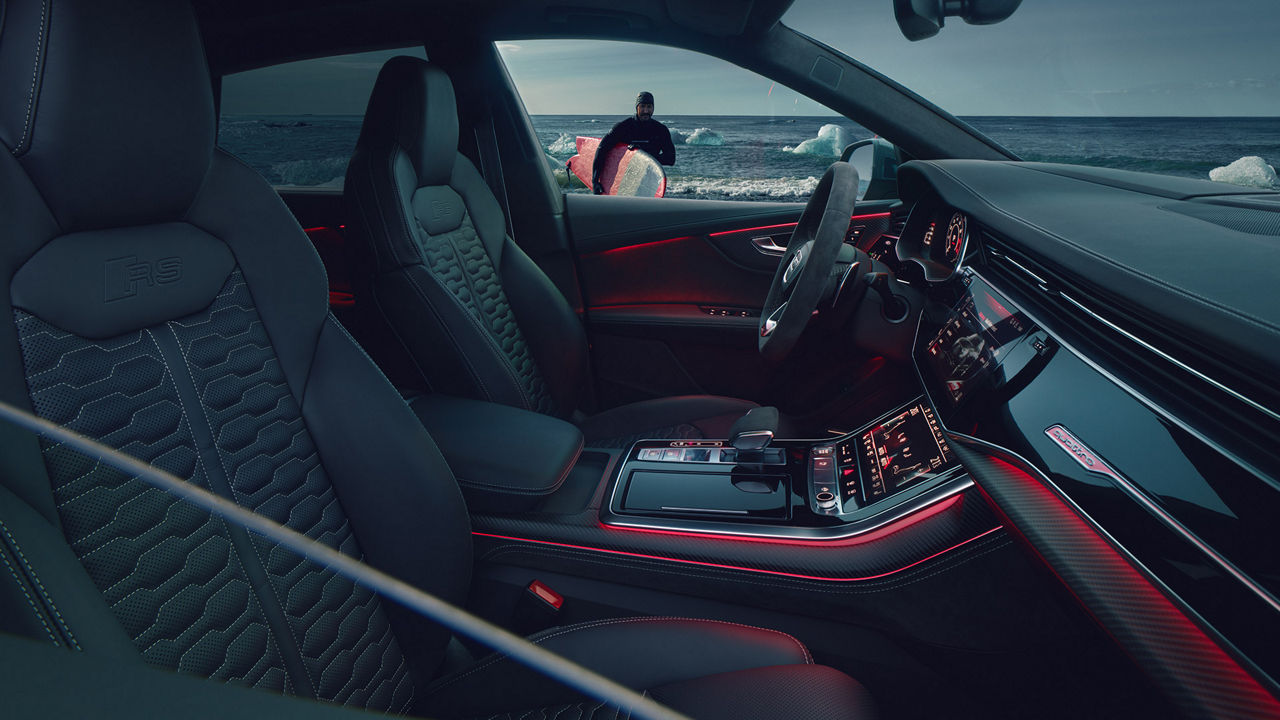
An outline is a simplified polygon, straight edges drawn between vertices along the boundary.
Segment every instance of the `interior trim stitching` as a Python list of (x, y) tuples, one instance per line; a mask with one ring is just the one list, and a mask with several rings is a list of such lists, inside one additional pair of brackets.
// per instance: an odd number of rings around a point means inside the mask
[(8, 545), (52, 614), (57, 625), (64, 635), (69, 645), (76, 650), (82, 650), (62, 615), (30, 563), (25, 556), (16, 540), (13, 536), (4, 522), (0, 519), (0, 529), (7, 540)]
[[(545, 381), (541, 376), (541, 369), (531, 349), (528, 349), (526, 340), (514, 306), (507, 295), (501, 272), (502, 255), (508, 236), (503, 233), (503, 242), (498, 249), (499, 257), (495, 260), (489, 253), (489, 249), (471, 210), (468, 200), (471, 192), (464, 193), (450, 186), (460, 199), (465, 210), (462, 222), (470, 222), (478, 243), (483, 250), (485, 259), (495, 276), (500, 295), (505, 300), (518, 336), (525, 342), (530, 361), (533, 366), (533, 375), (544, 382), (545, 395)], [(537, 399), (535, 387), (527, 387), (514, 363), (514, 359), (507, 352), (500, 352), (501, 356), (508, 367), (528, 408), (536, 412)], [(482, 312), (472, 276), (463, 262), (460, 250), (451, 233), (446, 236), (458, 262), (464, 279), (474, 299), (477, 312)], [(492, 328), (491, 320), (486, 318), (486, 324)], [(422, 228), (421, 220), (415, 217)], [(455, 158), (455, 168), (459, 164)]]
[(25, 153), (27, 140), (31, 127), (39, 78), (39, 71), (43, 59), (45, 44), (45, 34), (49, 4), (48, 0), (41, 0), (41, 15), (36, 44), (31, 86), (29, 93), (25, 118), (23, 133), (12, 153), (16, 157)]
[[(193, 446), (196, 450), (196, 458), (212, 488), (211, 475), (205, 462), (194, 431), (192, 422), (177, 386), (176, 374), (166, 358), (164, 351), (151, 328), (144, 328), (144, 331), (152, 341), (170, 379), (173, 384), (178, 406), (192, 440)], [(273, 623), (271, 617), (259, 592), (254, 589), (250, 594), (251, 601), (257, 606), (270, 632), (268, 636), (268, 642), (274, 646), (281, 662), (287, 686), (292, 686), (296, 692), (297, 681), (293, 675), (284, 645), (276, 636), (278, 631), (275, 626), (280, 623)], [(176, 333), (170, 325), (170, 321), (164, 325), (169, 331), (173, 338), (174, 342), (188, 367), (187, 379), (191, 386), (193, 393), (199, 398), (190, 369), (189, 364)], [(237, 559), (251, 587), (253, 586), (252, 576), (241, 553), (237, 551), (232, 553)], [(226, 536), (233, 546), (236, 547), (235, 532), (239, 528), (231, 525), (220, 519), (226, 531)], [(216, 442), (206, 410), (200, 405), (201, 410), (205, 418), (205, 427), (208, 431), (211, 441)], [(229, 488), (230, 482), (216, 445), (211, 449), (218, 457), (224, 478)], [(299, 660), (305, 675), (310, 682), (310, 675), (305, 662)], [(254, 545), (252, 537), (247, 537), (249, 545)], [(292, 632), (286, 617), (284, 625)], [(271, 583), (268, 577), (266, 584), (271, 587)], [(294, 648), (298, 648), (296, 638)], [(302, 654), (298, 651), (299, 659)], [(218, 298), (223, 294), (219, 293)]]
[[(218, 460), (222, 475), (233, 498), (240, 505), (239, 494), (232, 483), (234, 475), (229, 472), (224, 459), (222, 449), (217, 445), (221, 440), (220, 434), (226, 427), (220, 427), (217, 434), (212, 433), (214, 425), (202, 401), (199, 406), (214, 445), (211, 449)], [(307, 657), (302, 653), (303, 641), (290, 621), (286, 612), (284, 626), (292, 638), (301, 661), (300, 665), (311, 685), (312, 694), (318, 697), (319, 681), (306, 661)], [(265, 584), (272, 594), (282, 611), (288, 606), (267, 569), (270, 565), (269, 557), (264, 556), (262, 544), (250, 541), (250, 545), (262, 566), (267, 580)], [(200, 396), (193, 369), (187, 352), (173, 327), (178, 321), (170, 321), (165, 323), (184, 362), (188, 379), (198, 399), (204, 400)], [(179, 395), (179, 405), (185, 405)]]
[(0, 559), (9, 571), (20, 591), (52, 642), (57, 647), (61, 647), (61, 643), (53, 631), (46, 617), (33, 598), (19, 574), (11, 563), (6, 552), (0, 552)]
[[(464, 316), (478, 332), (499, 362), (497, 364), (505, 371), (521, 400), (524, 409), (535, 411), (531, 398), (525, 389), (509, 358), (498, 343), (491, 329), (484, 324), (478, 316), (481, 312), (477, 300), (477, 294), (469, 274), (463, 266), (460, 253), (455, 243), (450, 239), (446, 239), (472, 299), (471, 307), (448, 288), (423, 260), (422, 267), (446, 296), (452, 299), (456, 305), (460, 307)], [(435, 239), (422, 225), (416, 214), (413, 218), (428, 240)], [(472, 306), (476, 308), (472, 313)]]
[[(584, 630), (613, 625), (649, 622), (663, 622), (678, 621), (727, 625), (762, 632), (767, 632), (782, 636), (795, 643), (801, 651), (806, 664), (813, 664), (813, 659), (807, 648), (796, 638), (784, 632), (767, 628), (761, 628), (727, 621), (674, 616), (659, 616), (657, 617), (640, 617), (600, 620), (554, 629), (547, 634), (530, 636), (526, 639), (531, 643), (539, 644), (552, 639)], [(467, 677), (501, 662), (510, 660), (510, 656), (503, 654), (495, 654), (486, 661), (462, 674), (446, 679), (431, 689), (432, 694), (451, 686)]]

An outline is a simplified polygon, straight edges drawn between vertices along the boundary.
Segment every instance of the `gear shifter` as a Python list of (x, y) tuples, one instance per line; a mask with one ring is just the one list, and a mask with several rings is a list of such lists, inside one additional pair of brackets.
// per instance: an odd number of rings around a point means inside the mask
[(778, 410), (773, 407), (758, 407), (751, 410), (737, 420), (731, 427), (729, 433), (729, 444), (740, 451), (756, 451), (763, 450), (772, 440), (778, 425)]
[(728, 442), (736, 451), (735, 460), (741, 464), (756, 464), (768, 462), (765, 450), (773, 439), (778, 426), (779, 417), (777, 409), (773, 407), (758, 407), (751, 410), (736, 421), (730, 429)]

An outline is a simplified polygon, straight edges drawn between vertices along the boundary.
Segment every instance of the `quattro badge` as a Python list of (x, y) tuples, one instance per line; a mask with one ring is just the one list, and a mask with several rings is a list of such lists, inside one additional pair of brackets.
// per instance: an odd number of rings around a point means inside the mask
[(1118, 473), (1109, 466), (1096, 454), (1061, 425), (1054, 425), (1045, 430), (1046, 435), (1067, 452), (1086, 470), (1108, 476), (1118, 481), (1123, 481)]

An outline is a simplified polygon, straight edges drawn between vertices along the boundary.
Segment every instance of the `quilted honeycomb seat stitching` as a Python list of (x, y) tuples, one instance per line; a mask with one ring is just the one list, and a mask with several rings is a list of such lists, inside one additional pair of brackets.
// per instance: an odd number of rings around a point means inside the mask
[[(497, 271), (476, 229), (468, 211), (463, 209), (457, 229), (430, 234), (417, 217), (417, 234), (415, 241), (428, 271), (480, 321), (483, 329), (495, 343), (509, 366), (525, 400), (527, 409), (550, 415), (555, 410), (550, 393), (517, 322)], [(459, 196), (458, 202), (466, 205)]]
[[(171, 332), (187, 363), (185, 371), (198, 391), (201, 418), (213, 433), (216, 456), (238, 502), (348, 554), (360, 558), (360, 549), (329, 483), (241, 275), (236, 270), (207, 311), (97, 342), (69, 334), (20, 309), (15, 314), (32, 401), (37, 413), (208, 488), (210, 484), (188, 414), (177, 388), (176, 368), (166, 363), (156, 338)], [(149, 663), (252, 686), (295, 692), (274, 633), (254, 588), (224, 522), (54, 443), (41, 440), (66, 538), (143, 656)], [(331, 572), (316, 567), (255, 537), (252, 544), (287, 620), (318, 698), (383, 710), (404, 710), (413, 704), (414, 686), (404, 659), (376, 596)]]

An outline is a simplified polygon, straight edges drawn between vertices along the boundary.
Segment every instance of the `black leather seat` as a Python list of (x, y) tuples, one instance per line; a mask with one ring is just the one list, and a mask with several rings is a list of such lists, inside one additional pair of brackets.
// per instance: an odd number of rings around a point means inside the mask
[[(327, 311), (325, 275), (318, 257), (280, 199), (256, 172), (215, 148), (213, 98), (194, 16), (185, 3), (168, 0), (7, 1), (0, 45), (0, 213), (5, 225), (0, 255), (5, 321), (0, 322), (0, 397), (181, 476), (457, 604), (467, 596), (472, 563), (468, 516), (453, 476), (430, 437), (389, 383)], [(453, 717), (506, 714), (564, 704), (604, 717), (603, 709), (498, 657), (446, 677), (438, 677), (448, 636), (442, 628), (217, 518), (55, 443), (0, 424), (0, 565), (0, 631), (109, 661), (113, 672), (152, 665), (241, 685), (376, 710)], [(781, 633), (703, 620), (634, 618), (552, 630), (535, 640), (703, 718), (865, 713), (866, 694), (855, 681), (811, 662), (803, 646)], [(244, 712), (253, 715), (256, 693), (231, 693)]]
[[(568, 419), (577, 411), (588, 371), (586, 340), (579, 320), (555, 285), (507, 235), (503, 210), (473, 163), (458, 151), (458, 118), (453, 86), (446, 73), (420, 59), (399, 56), (388, 61), (377, 79), (346, 179), (349, 242), (354, 251), (353, 272), (360, 297), (372, 300), (368, 321), (388, 327), (431, 388), (444, 393), (487, 400)], [(724, 438), (733, 422), (756, 404), (743, 400), (712, 396), (686, 396), (639, 402), (578, 420), (588, 446), (619, 447), (641, 438)]]

